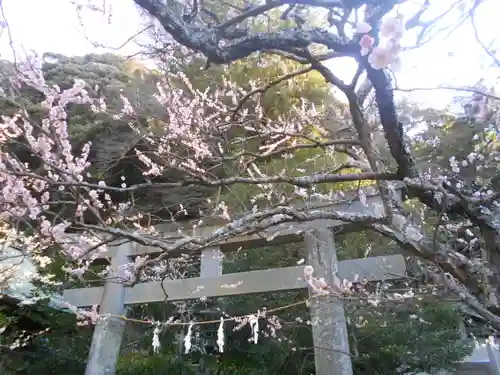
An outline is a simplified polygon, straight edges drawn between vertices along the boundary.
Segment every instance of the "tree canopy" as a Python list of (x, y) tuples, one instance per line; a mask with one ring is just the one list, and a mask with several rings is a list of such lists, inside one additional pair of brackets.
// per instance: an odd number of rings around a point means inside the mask
[[(156, 65), (154, 70), (113, 54), (76, 57), (48, 54), (40, 58), (29, 56), (14, 64), (2, 62), (0, 162), (2, 241), (36, 264), (42, 274), (60, 282), (88, 285), (90, 273), (102, 282), (109, 274), (94, 262), (112, 241), (126, 241), (158, 249), (156, 257), (137, 257), (127, 267), (126, 284), (198, 272), (191, 257), (172, 260), (172, 254), (195, 253), (239, 235), (266, 233), (267, 228), (282, 224), (302, 235), (298, 224), (318, 219), (338, 220), (368, 230), (364, 233), (344, 236), (341, 256), (355, 257), (373, 250), (378, 253), (402, 252), (411, 266), (408, 277), (382, 290), (378, 284), (361, 309), (349, 308), (352, 345), (358, 351), (354, 363), (360, 374), (375, 366), (380, 371), (432, 371), (455, 364), (471, 349), (459, 337), (460, 308), (466, 309), (493, 333), (500, 329), (500, 245), (498, 163), (498, 96), (484, 85), (455, 88), (466, 93), (459, 109), (439, 110), (396, 100), (398, 69), (409, 50), (418, 49), (442, 32), (452, 32), (467, 21), (478, 45), (494, 67), (500, 68), (495, 49), (480, 39), (474, 17), (485, 1), (450, 1), (448, 10), (440, 9), (437, 1), (319, 1), (286, 0), (259, 2), (178, 1), (134, 0), (138, 10), (151, 22), (160, 37), (149, 52)], [(296, 334), (302, 350), (277, 348), (269, 358), (233, 332), (231, 337), (239, 344), (221, 362), (226, 371), (263, 372), (282, 364), (282, 371), (312, 371), (309, 337)], [(148, 358), (141, 343), (119, 365), (120, 373), (148, 371), (164, 360), (180, 371), (201, 371), (206, 357), (193, 359), (197, 370), (189, 369), (175, 357), (185, 332), (167, 332), (167, 348), (157, 357)], [(243, 261), (239, 252), (228, 267), (238, 269), (297, 262), (304, 256), (271, 243), (267, 254), (256, 253)], [(350, 197), (366, 203), (367, 191), (374, 191), (382, 198), (374, 213), (310, 210), (311, 203), (333, 204), (345, 197), (347, 189)], [(189, 236), (181, 231), (168, 239), (154, 226), (195, 227), (213, 222), (221, 227), (207, 236)], [(233, 304), (225, 299), (208, 302), (207, 309), (227, 309), (266, 303), (276, 297), (246, 297)], [(441, 298), (439, 307), (423, 303), (406, 304), (416, 293), (437, 289)], [(353, 77), (346, 83), (329, 64), (344, 57), (355, 66)], [(370, 308), (371, 304), (394, 293), (402, 300), (396, 309)], [(341, 286), (331, 285), (347, 296), (359, 295), (359, 282), (347, 279)], [(461, 341), (453, 351), (435, 351), (438, 343)], [(167, 310), (174, 315), (175, 307), (146, 310), (153, 315)], [(198, 301), (188, 305), (185, 318), (200, 306)], [(284, 303), (298, 297), (292, 294), (278, 297)], [(130, 337), (144, 337), (144, 331), (131, 331)], [(133, 313), (143, 318), (145, 310), (138, 306)], [(207, 332), (196, 331), (201, 342)], [(407, 354), (417, 349), (418, 357)], [(400, 287), (408, 293), (393, 292)], [(454, 296), (452, 305), (445, 299)]]

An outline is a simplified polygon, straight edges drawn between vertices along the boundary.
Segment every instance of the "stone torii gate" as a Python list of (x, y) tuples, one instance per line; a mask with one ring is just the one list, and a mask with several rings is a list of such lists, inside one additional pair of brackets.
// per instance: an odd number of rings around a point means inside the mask
[[(314, 267), (316, 277), (323, 277), (328, 284), (333, 285), (335, 277), (348, 280), (363, 279), (370, 281), (397, 279), (405, 276), (406, 268), (404, 258), (400, 255), (348, 260), (337, 262), (333, 229), (342, 226), (348, 230), (357, 229), (337, 220), (325, 220), (321, 219), (303, 223), (286, 223), (266, 230), (264, 235), (274, 237), (271, 242), (264, 240), (261, 235), (237, 236), (224, 241), (214, 247), (202, 250), (200, 277), (160, 282), (144, 282), (131, 287), (126, 287), (110, 278), (103, 287), (72, 289), (66, 290), (63, 295), (64, 300), (77, 307), (100, 305), (100, 314), (123, 315), (125, 305), (165, 301), (165, 290), (170, 301), (266, 292), (309, 288), (303, 276), (305, 265), (228, 274), (222, 272), (221, 253), (242, 248), (253, 248), (270, 244), (303, 241), (308, 258), (307, 263)], [(321, 375), (353, 375), (343, 303), (334, 297), (324, 296), (310, 304), (310, 308), (315, 354), (316, 374)], [(86, 375), (114, 375), (125, 322), (120, 318), (99, 319), (95, 327)], [(129, 257), (145, 254), (157, 253), (159, 249), (126, 243), (109, 250), (113, 275), (120, 277), (120, 267), (130, 261)], [(379, 195), (371, 195), (362, 204), (359, 200), (348, 201), (313, 208), (353, 213), (367, 213), (375, 216), (381, 201)], [(201, 237), (218, 229), (217, 225), (185, 230), (185, 236)], [(170, 229), (172, 238), (179, 237), (179, 233)], [(239, 285), (228, 289), (227, 285)]]

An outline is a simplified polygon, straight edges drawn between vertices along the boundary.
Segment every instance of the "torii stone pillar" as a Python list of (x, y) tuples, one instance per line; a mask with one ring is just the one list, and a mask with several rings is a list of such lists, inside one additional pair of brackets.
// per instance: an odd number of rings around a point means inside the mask
[[(121, 345), (122, 338), (125, 326), (125, 320), (115, 317), (107, 317), (98, 321), (94, 330), (89, 357), (85, 373), (85, 375), (114, 375)], [(128, 256), (131, 252), (132, 243), (128, 242), (118, 247), (111, 261), (111, 273), (109, 278), (105, 283), (102, 301), (99, 310), (99, 314), (107, 314), (120, 315), (124, 314), (124, 306), (125, 288), (120, 280), (115, 278), (123, 277), (123, 271), (122, 266), (126, 265), (129, 261)]]
[[(331, 296), (322, 296), (312, 300), (310, 308), (313, 336), (315, 359), (316, 375), (353, 375), (349, 346), (347, 328), (345, 318), (344, 303)], [(337, 273), (337, 259), (333, 231), (329, 228), (311, 230), (305, 233), (304, 238), (305, 247), (308, 257), (308, 263), (314, 268), (315, 276), (319, 278), (324, 278), (329, 285), (334, 285), (335, 277)]]
[(203, 250), (201, 254), (201, 262), (200, 277), (216, 277), (222, 275), (222, 253), (218, 247), (208, 248)]

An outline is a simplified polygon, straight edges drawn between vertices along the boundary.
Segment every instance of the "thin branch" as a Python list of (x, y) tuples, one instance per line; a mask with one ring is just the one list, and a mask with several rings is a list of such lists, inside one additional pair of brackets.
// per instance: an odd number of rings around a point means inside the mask
[(299, 4), (304, 4), (310, 6), (314, 6), (327, 8), (343, 6), (342, 1), (338, 0), (326, 1), (328, 0), (279, 0), (277, 1), (267, 1), (266, 4), (254, 7), (231, 19), (217, 26), (217, 31), (222, 31), (230, 27), (240, 23), (246, 19), (251, 17), (255, 17), (286, 4), (294, 5)]
[(441, 90), (458, 91), (471, 93), (479, 95), (495, 100), (500, 100), (500, 96), (496, 96), (491, 94), (486, 93), (482, 91), (470, 88), (465, 88), (449, 86), (438, 86), (437, 87), (433, 87), (411, 88), (401, 88), (397, 87), (392, 90), (394, 91), (407, 92), (422, 91)]
[(476, 0), (474, 7), (473, 5), (473, 10), (471, 10), (470, 15), (470, 20), (471, 24), (474, 34), (474, 36), (476, 40), (483, 50), (493, 61), (495, 65), (499, 68), (500, 68), (500, 61), (490, 50), (484, 43), (481, 39), (475, 22), (475, 9), (481, 2), (480, 0)]
[(351, 53), (343, 53), (332, 51), (319, 55), (312, 55), (311, 59), (304, 57), (302, 52), (296, 51), (297, 53), (281, 51), (279, 50), (269, 49), (271, 50), (264, 51), (267, 53), (280, 56), (303, 64), (310, 64), (311, 60), (320, 62), (323, 61), (335, 58), (351, 56)]
[(280, 1), (269, 1), (262, 5), (251, 8), (248, 10), (217, 26), (216, 29), (220, 32), (230, 27), (240, 23), (246, 19), (251, 17), (255, 17), (280, 6), (286, 4), (286, 1), (278, 0)]
[(273, 80), (264, 86), (255, 89), (247, 93), (238, 103), (236, 107), (233, 111), (232, 119), (234, 120), (246, 101), (252, 96), (258, 93), (265, 94), (268, 90), (284, 81), (298, 76), (304, 74), (308, 73), (313, 70), (312, 66), (303, 68), (291, 73), (286, 74)]
[[(166, 32), (170, 33), (175, 40), (181, 44), (196, 51), (202, 52), (210, 62), (220, 64), (227, 63), (247, 57), (253, 53), (272, 50), (290, 51), (297, 48), (306, 48), (314, 43), (320, 44), (338, 52), (354, 53), (359, 50), (359, 45), (346, 44), (339, 36), (320, 28), (308, 30), (283, 30), (271, 32), (261, 32), (249, 33), (245, 36), (224, 46), (220, 45), (220, 29), (204, 27), (193, 27), (180, 20), (173, 10), (157, 2), (149, 0), (133, 0), (136, 4), (142, 8), (161, 23)], [(323, 6), (342, 5), (337, 1), (330, 2), (317, 0), (312, 2), (307, 1), (309, 5)], [(289, 0), (282, 2), (286, 4)]]
[(232, 160), (244, 156), (250, 156), (254, 158), (254, 160), (267, 160), (277, 156), (289, 153), (296, 150), (303, 149), (325, 148), (326, 147), (340, 145), (359, 145), (359, 141), (352, 139), (337, 139), (323, 142), (317, 141), (307, 144), (306, 143), (293, 145), (281, 148), (274, 151), (269, 152), (261, 154), (254, 153), (246, 151), (237, 154), (229, 158), (224, 158), (224, 160)]
[(83, 32), (79, 33), (90, 43), (95, 47), (104, 48), (118, 51), (122, 49), (123, 48), (137, 37), (153, 27), (153, 25), (149, 25), (138, 31), (128, 38), (122, 43), (116, 47), (110, 46), (105, 45), (92, 40)]
[(35, 174), (29, 173), (5, 172), (13, 175), (23, 177), (28, 177), (49, 183), (53, 186), (80, 187), (95, 189), (99, 191), (130, 192), (153, 188), (170, 188), (197, 185), (215, 187), (232, 185), (241, 183), (257, 185), (271, 183), (284, 183), (306, 188), (323, 183), (334, 183), (367, 180), (397, 180), (397, 175), (393, 173), (380, 173), (370, 172), (355, 174), (346, 174), (342, 175), (330, 174), (321, 174), (309, 175), (298, 177), (290, 177), (277, 175), (264, 177), (232, 177), (223, 179), (211, 180), (206, 177), (201, 175), (198, 179), (187, 179), (176, 182), (154, 183), (148, 183), (138, 184), (122, 188), (82, 182), (71, 182), (55, 181)]
[(172, 245), (160, 239), (149, 238), (136, 232), (132, 232), (118, 228), (106, 227), (88, 224), (82, 224), (77, 227), (83, 229), (92, 230), (103, 233), (128, 239), (145, 246), (150, 246), (159, 248), (164, 251), (158, 257), (143, 262), (136, 270), (136, 279), (131, 283), (131, 287), (139, 281), (139, 275), (141, 270), (150, 265), (172, 256), (175, 251), (181, 250), (193, 245), (199, 250), (220, 242), (237, 235), (249, 235), (263, 232), (280, 224), (299, 222), (307, 222), (321, 219), (332, 220), (340, 220), (346, 222), (369, 224), (381, 220), (381, 218), (366, 214), (357, 214), (345, 212), (339, 212), (320, 210), (312, 210), (309, 212), (300, 211), (291, 206), (280, 206), (273, 209), (267, 210), (263, 212), (251, 213), (237, 220), (222, 226), (210, 235), (202, 238), (186, 237), (176, 240)]

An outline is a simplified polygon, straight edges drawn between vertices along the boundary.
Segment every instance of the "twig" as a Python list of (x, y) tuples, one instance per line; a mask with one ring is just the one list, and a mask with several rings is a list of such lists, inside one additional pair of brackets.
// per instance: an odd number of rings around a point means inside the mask
[(411, 88), (401, 88), (397, 87), (392, 90), (395, 91), (406, 92), (421, 91), (442, 90), (459, 91), (472, 93), (476, 94), (492, 99), (496, 100), (500, 100), (500, 97), (495, 95), (489, 94), (486, 93), (476, 89), (456, 87), (450, 86), (438, 86), (437, 87), (433, 87)]
[(470, 12), (470, 20), (471, 24), (474, 34), (475, 39), (484, 51), (493, 61), (498, 68), (500, 68), (500, 61), (490, 50), (483, 42), (479, 36), (479, 34), (475, 21), (475, 10), (477, 7), (481, 2), (481, 0), (476, 0)]
[(309, 66), (311, 67), (304, 68), (288, 74), (286, 74), (270, 82), (266, 85), (255, 89), (247, 93), (238, 103), (236, 107), (233, 111), (232, 120), (235, 120), (237, 115), (239, 111), (247, 100), (252, 96), (258, 93), (263, 94), (274, 86), (278, 85), (282, 82), (300, 75), (305, 74), (313, 70), (313, 66)]
[(155, 183), (148, 183), (138, 184), (127, 187), (117, 187), (81, 182), (65, 182), (55, 181), (51, 179), (31, 173), (12, 172), (7, 173), (13, 175), (20, 177), (28, 177), (49, 183), (53, 186), (80, 187), (95, 189), (99, 191), (130, 192), (153, 188), (168, 188), (190, 186), (194, 185), (215, 187), (232, 185), (240, 183), (258, 185), (269, 183), (284, 183), (305, 188), (324, 183), (334, 183), (365, 180), (399, 180), (398, 174), (387, 172), (367, 172), (355, 174), (344, 174), (340, 175), (328, 173), (309, 175), (298, 177), (290, 177), (278, 175), (263, 177), (232, 177), (223, 179), (211, 180), (203, 176), (199, 176), (199, 179), (183, 180), (177, 182)]

